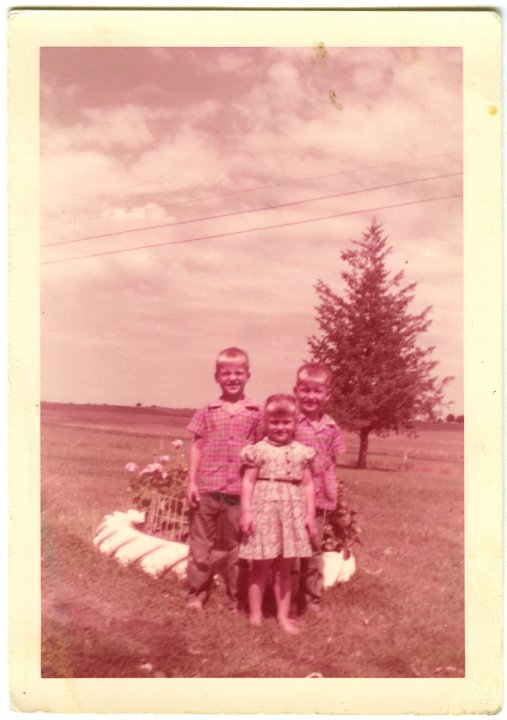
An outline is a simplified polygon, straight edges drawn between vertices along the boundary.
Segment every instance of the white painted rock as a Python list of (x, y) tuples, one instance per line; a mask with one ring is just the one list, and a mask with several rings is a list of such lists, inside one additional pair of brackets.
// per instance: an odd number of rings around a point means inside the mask
[(142, 569), (151, 575), (157, 576), (167, 571), (173, 571), (181, 578), (185, 576), (189, 549), (187, 544), (167, 540), (144, 533), (135, 527), (135, 523), (144, 522), (144, 513), (134, 510), (130, 510), (125, 513), (118, 511), (106, 516), (96, 532), (93, 543), (101, 552), (114, 557), (123, 565), (138, 563)]
[(352, 554), (346, 560), (342, 552), (327, 551), (323, 553), (323, 559), (324, 563), (323, 572), (324, 588), (329, 588), (338, 583), (343, 583), (348, 581), (355, 572), (356, 568), (356, 563)]

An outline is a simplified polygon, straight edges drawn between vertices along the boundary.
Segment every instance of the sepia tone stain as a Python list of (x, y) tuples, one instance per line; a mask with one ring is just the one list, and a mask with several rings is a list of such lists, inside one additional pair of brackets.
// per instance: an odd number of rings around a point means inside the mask
[(331, 104), (335, 107), (337, 111), (342, 111), (342, 105), (337, 99), (336, 93), (333, 89), (329, 89), (329, 97)]
[(315, 44), (314, 46), (316, 57), (314, 62), (326, 62), (328, 55), (327, 49), (324, 42), (322, 41)]
[(324, 74), (327, 72), (328, 56), (328, 51), (323, 41), (317, 43), (313, 46), (314, 54), (313, 53), (312, 63), (314, 67), (319, 73)]
[(493, 104), (489, 106), (488, 110), (489, 114), (493, 116), (497, 114), (498, 113), (498, 109), (496, 105), (494, 104)]

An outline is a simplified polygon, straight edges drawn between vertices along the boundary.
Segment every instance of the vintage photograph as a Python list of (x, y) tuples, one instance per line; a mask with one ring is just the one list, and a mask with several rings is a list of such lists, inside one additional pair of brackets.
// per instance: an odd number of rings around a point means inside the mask
[(463, 162), (463, 56), (461, 47), (347, 47), (315, 42), (303, 47), (50, 46), (40, 48), (41, 571), (41, 678), (463, 678), (466, 670), (464, 600)]
[(15, 711), (56, 713), (351, 714), (462, 714), (499, 712), (502, 702), (502, 556), (501, 169), (500, 22), (492, 11), (100, 9), (20, 10), (9, 14), (9, 687)]

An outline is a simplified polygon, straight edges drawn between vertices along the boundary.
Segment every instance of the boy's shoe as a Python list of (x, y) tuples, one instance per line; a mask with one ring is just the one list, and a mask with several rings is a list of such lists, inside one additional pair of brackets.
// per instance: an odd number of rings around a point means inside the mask
[(203, 610), (203, 603), (201, 599), (197, 597), (191, 597), (187, 599), (186, 604), (186, 608), (194, 610), (201, 611)]

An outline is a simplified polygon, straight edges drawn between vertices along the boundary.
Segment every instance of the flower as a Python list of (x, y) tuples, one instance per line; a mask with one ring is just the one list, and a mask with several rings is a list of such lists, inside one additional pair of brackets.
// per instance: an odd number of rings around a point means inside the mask
[(361, 531), (356, 518), (357, 512), (348, 506), (343, 499), (340, 499), (336, 508), (327, 514), (326, 520), (324, 524), (322, 546), (323, 550), (330, 551), (343, 552), (345, 560), (351, 556), (351, 547), (356, 543), (361, 544), (360, 535)]
[(135, 473), (139, 470), (139, 466), (137, 463), (133, 462), (128, 462), (125, 466), (124, 470), (131, 473)]
[(163, 466), (159, 462), (155, 462), (147, 465), (142, 472), (144, 473), (145, 471), (149, 473), (159, 472), (163, 472)]
[(171, 443), (171, 444), (175, 449), (179, 449), (183, 447), (183, 440), (179, 439), (174, 439)]
[(159, 498), (176, 498), (184, 503), (185, 489), (188, 470), (185, 461), (173, 465), (169, 462), (169, 456), (155, 456), (156, 461), (146, 465), (139, 470), (140, 466), (135, 463), (129, 463), (126, 468), (131, 473), (127, 490), (132, 496), (136, 509), (140, 511), (147, 511), (154, 495)]

